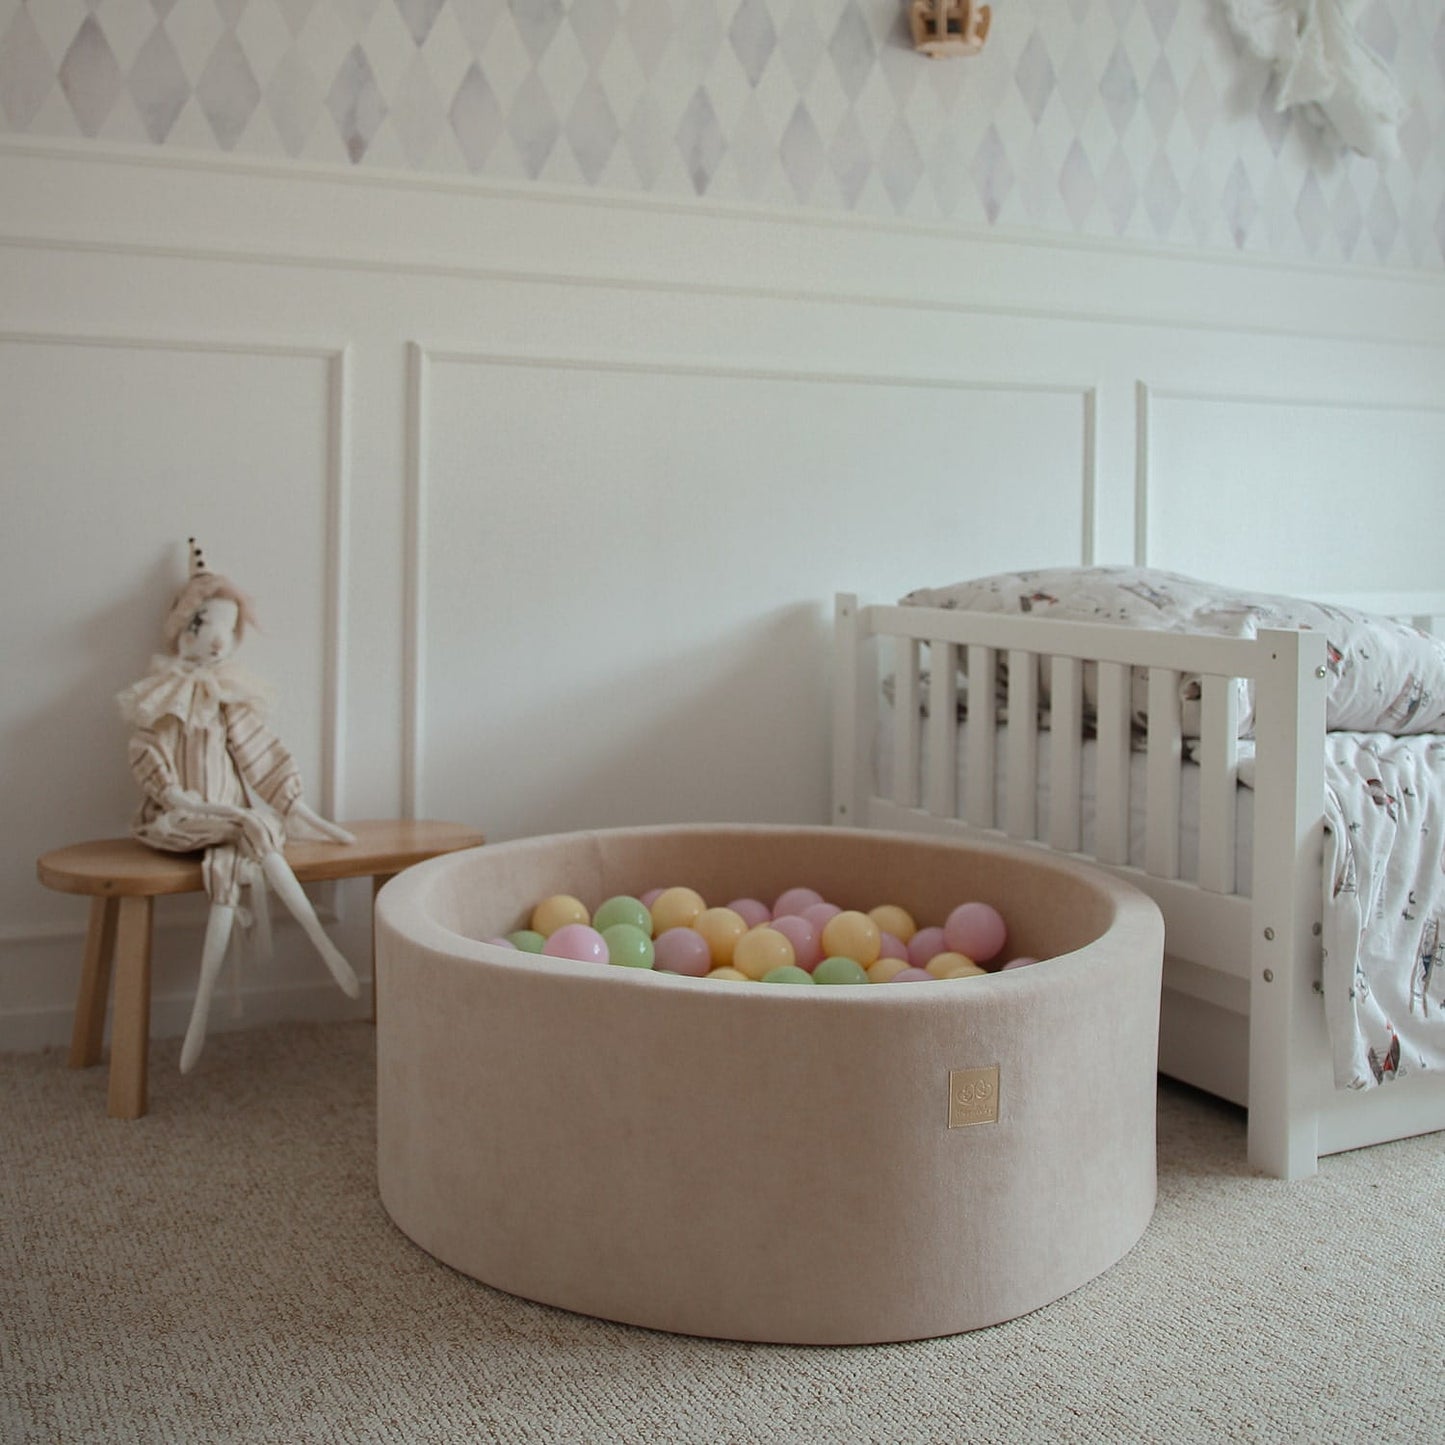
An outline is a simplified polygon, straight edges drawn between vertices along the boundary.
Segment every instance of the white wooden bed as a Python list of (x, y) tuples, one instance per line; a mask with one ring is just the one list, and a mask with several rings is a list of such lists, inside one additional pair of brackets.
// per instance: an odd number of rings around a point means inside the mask
[[(1289, 1179), (1315, 1173), (1318, 1156), (1445, 1127), (1445, 1077), (1421, 1074), (1360, 1092), (1334, 1087), (1320, 980), (1324, 836), (1325, 637), (1316, 632), (1261, 632), (1257, 639), (1236, 639), (918, 606), (866, 605), (845, 593), (835, 600), (833, 818), (839, 824), (911, 832), (991, 835), (1066, 852), (1109, 868), (1155, 898), (1167, 921), (1160, 1071), (1248, 1107), (1248, 1161), (1267, 1174)], [(956, 702), (958, 648), (973, 678), (992, 676), (996, 657), (1008, 654), (1008, 718), (1037, 718), (1037, 669), (1025, 664), (1030, 654), (1050, 659), (1052, 725), (968, 728), (961, 757)], [(1181, 673), (1203, 676), (1198, 762), (1197, 865), (1181, 877), (1180, 802), (1184, 752), (1177, 701)], [(1236, 821), (1240, 800), (1236, 678), (1254, 681), (1256, 714), (1251, 878), (1236, 878)], [(1095, 802), (1086, 854), (1080, 802), (1084, 661), (1098, 663), (1097, 734), (1091, 772)], [(1429, 625), (1445, 615), (1445, 593), (1327, 599)], [(1130, 739), (1130, 669), (1147, 668), (1150, 705), (1142, 764)], [(1147, 802), (1142, 862), (1129, 863), (1130, 777), (1141, 769)], [(920, 659), (926, 645), (930, 693), (926, 719), (921, 714)], [(1037, 806), (1036, 777), (1046, 761), (1050, 780), (1047, 808)], [(1003, 772), (1006, 809), (995, 817), (995, 771)], [(893, 674), (893, 706), (882, 696), (882, 674)]]

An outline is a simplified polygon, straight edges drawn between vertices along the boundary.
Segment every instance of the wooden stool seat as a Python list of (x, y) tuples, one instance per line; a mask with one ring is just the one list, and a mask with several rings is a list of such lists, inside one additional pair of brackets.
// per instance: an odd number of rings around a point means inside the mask
[[(152, 906), (155, 897), (203, 891), (201, 853), (166, 854), (127, 837), (74, 844), (45, 854), (36, 862), (39, 881), (53, 890), (92, 898), (69, 1060), (74, 1069), (100, 1063), (112, 959), (115, 963), (115, 1002), (107, 1110), (112, 1117), (135, 1119), (145, 1114), (149, 1033)], [(413, 820), (370, 820), (343, 824), (356, 838), (354, 845), (300, 841), (286, 846), (285, 857), (302, 883), (372, 877), (373, 894), (396, 873), (427, 858), (484, 844), (483, 834), (457, 823)]]

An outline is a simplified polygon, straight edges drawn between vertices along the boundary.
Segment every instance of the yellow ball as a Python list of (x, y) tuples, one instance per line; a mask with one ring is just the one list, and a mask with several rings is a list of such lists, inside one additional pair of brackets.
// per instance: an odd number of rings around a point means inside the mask
[(881, 944), (879, 926), (866, 914), (855, 911), (844, 911), (834, 916), (825, 924), (821, 937), (824, 956), (841, 956), (853, 959), (866, 969), (879, 959)]
[(795, 952), (792, 944), (784, 934), (768, 927), (758, 927), (747, 932), (737, 941), (734, 949), (732, 966), (750, 979), (759, 981), (774, 969), (795, 964)]
[(705, 976), (710, 979), (724, 981), (750, 981), (747, 975), (732, 967), (724, 966), (712, 970)]
[(563, 926), (576, 923), (590, 924), (590, 912), (580, 900), (570, 895), (558, 894), (547, 897), (536, 906), (531, 916), (531, 929), (547, 938)]
[(654, 935), (659, 935), (671, 927), (692, 927), (705, 910), (707, 905), (701, 896), (694, 890), (684, 887), (673, 887), (665, 890), (654, 902), (651, 909)]
[(717, 966), (726, 966), (731, 964), (736, 943), (749, 929), (744, 918), (734, 910), (724, 907), (715, 907), (704, 910), (697, 918), (692, 927), (701, 934), (708, 944), (713, 964)]
[(936, 978), (967, 976), (983, 973), (987, 971), (965, 955), (955, 952), (943, 952), (934, 956), (925, 966), (927, 971)]
[(867, 969), (868, 980), (872, 983), (890, 983), (898, 972), (910, 965), (906, 959), (888, 957), (879, 959)]
[(884, 904), (869, 910), (868, 915), (881, 931), (889, 933), (906, 945), (917, 930), (917, 924), (911, 915), (900, 906)]

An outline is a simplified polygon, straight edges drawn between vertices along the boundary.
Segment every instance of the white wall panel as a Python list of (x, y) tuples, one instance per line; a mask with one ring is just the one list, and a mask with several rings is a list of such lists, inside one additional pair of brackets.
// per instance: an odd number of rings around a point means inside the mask
[[(492, 836), (668, 819), (816, 820), (827, 810), (824, 701), (831, 589), (849, 575), (885, 596), (978, 570), (1081, 556), (1087, 511), (1087, 397), (1067, 389), (993, 387), (823, 373), (772, 373), (452, 355), (429, 357), (424, 402), (417, 793), (423, 815), (443, 806), (485, 819)], [(1003, 471), (1030, 524), (980, 482)]]

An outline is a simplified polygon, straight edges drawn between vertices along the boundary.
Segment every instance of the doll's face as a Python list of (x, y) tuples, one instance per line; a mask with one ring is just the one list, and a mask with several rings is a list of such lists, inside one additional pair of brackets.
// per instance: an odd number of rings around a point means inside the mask
[(218, 597), (209, 599), (196, 608), (178, 637), (177, 650), (181, 658), (192, 663), (213, 664), (227, 659), (235, 650), (239, 609), (236, 601)]

